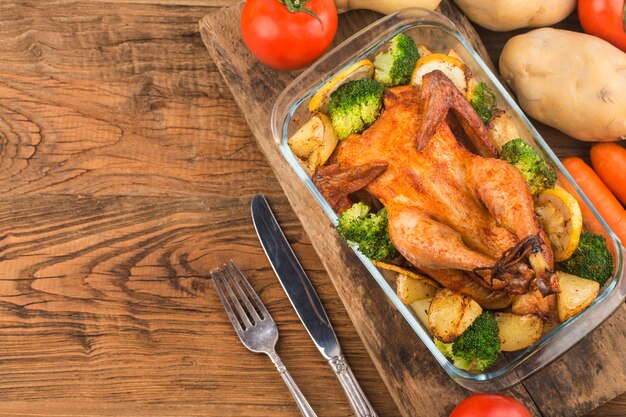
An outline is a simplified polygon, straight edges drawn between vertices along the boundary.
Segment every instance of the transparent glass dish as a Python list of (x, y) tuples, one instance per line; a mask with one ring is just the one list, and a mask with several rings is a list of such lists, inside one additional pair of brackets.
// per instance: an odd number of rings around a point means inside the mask
[(475, 78), (488, 84), (496, 93), (499, 107), (503, 108), (513, 119), (524, 139), (535, 146), (572, 185), (602, 224), (611, 240), (608, 244), (617, 256), (614, 276), (603, 287), (594, 303), (583, 312), (549, 331), (534, 345), (521, 351), (503, 354), (495, 365), (483, 373), (470, 373), (457, 368), (441, 354), (434, 344), (428, 331), (417, 318), (411, 309), (403, 304), (397, 296), (393, 288), (371, 261), (357, 251), (355, 252), (388, 297), (449, 376), (464, 387), (476, 391), (499, 391), (517, 384), (540, 370), (563, 354), (608, 318), (623, 302), (626, 297), (626, 281), (624, 267), (624, 248), (574, 182), (563, 166), (496, 77), (450, 20), (438, 13), (415, 8), (405, 10), (386, 16), (362, 30), (335, 48), (298, 77), (287, 87), (279, 97), (274, 107), (271, 120), (273, 134), (282, 154), (331, 220), (336, 224), (337, 216), (333, 210), (313, 184), (305, 170), (287, 144), (288, 138), (309, 118), (308, 103), (311, 97), (327, 80), (347, 66), (364, 58), (372, 59), (382, 50), (386, 50), (388, 41), (399, 33), (405, 33), (434, 52), (447, 53), (452, 47), (471, 70)]

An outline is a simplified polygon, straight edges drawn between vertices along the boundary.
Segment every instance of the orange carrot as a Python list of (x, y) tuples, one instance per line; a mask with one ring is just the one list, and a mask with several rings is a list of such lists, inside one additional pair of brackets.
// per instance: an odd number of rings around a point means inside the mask
[(590, 154), (591, 162), (594, 170), (606, 185), (621, 202), (626, 205), (626, 148), (615, 143), (600, 143), (592, 146)]
[[(626, 242), (626, 211), (620, 203), (596, 174), (582, 159), (575, 157), (569, 157), (562, 161), (564, 166), (612, 230), (622, 242)], [(579, 201), (583, 213), (588, 212), (584, 219), (590, 231), (597, 233), (594, 229), (600, 225), (593, 226), (592, 213), (585, 208), (583, 203)]]

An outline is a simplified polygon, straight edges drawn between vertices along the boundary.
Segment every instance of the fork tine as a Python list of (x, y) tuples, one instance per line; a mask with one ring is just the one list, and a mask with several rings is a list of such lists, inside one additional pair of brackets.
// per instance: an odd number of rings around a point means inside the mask
[(257, 308), (263, 317), (264, 319), (268, 319), (273, 320), (266, 307), (264, 303), (260, 299), (257, 294), (251, 286), (248, 281), (244, 275), (233, 260), (231, 258), (230, 262), (240, 279), (243, 284), (247, 290), (255, 304)]
[(244, 309), (232, 289), (231, 284), (229, 284), (229, 280), (226, 274), (223, 273), (224, 269), (227, 269), (227, 265), (224, 263), (224, 268), (218, 272), (220, 275), (220, 277), (230, 296), (230, 299), (234, 305), (238, 313), (239, 317), (243, 324), (246, 329), (249, 329), (252, 325)]
[(223, 283), (220, 283), (221, 280), (216, 273), (211, 272), (210, 275), (213, 281), (214, 285), (221, 300), (224, 306), (228, 316), (237, 333), (242, 333), (243, 330), (239, 321), (223, 292), (222, 287)]
[[(255, 324), (260, 323), (261, 319), (251, 303), (249, 298), (244, 291), (239, 282), (240, 281), (248, 281), (240, 275), (238, 280), (231, 271), (231, 269), (226, 265), (224, 269), (227, 272), (231, 279), (230, 281), (233, 283), (235, 288), (239, 294), (241, 299), (245, 305), (249, 314), (254, 320)], [(250, 291), (251, 287), (248, 282), (248, 291)]]

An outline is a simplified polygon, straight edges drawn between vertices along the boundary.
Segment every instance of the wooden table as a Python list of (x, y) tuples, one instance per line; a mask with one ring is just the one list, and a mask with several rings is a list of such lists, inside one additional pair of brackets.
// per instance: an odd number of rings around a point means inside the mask
[[(280, 326), (279, 354), (320, 416), (345, 416), (351, 413), (338, 385), (288, 303), (258, 243), (249, 218), (248, 200), (257, 193), (267, 194), (288, 237), (323, 300), (346, 355), (369, 398), (382, 417), (399, 414), (364, 349), (318, 259), (200, 39), (196, 22), (203, 16), (231, 0), (147, 1), (0, 2), (0, 217), (0, 402), (0, 415), (129, 416), (296, 416), (297, 410), (268, 358), (248, 352), (239, 342), (206, 275), (211, 268), (233, 257), (248, 276)], [(588, 415), (593, 416), (626, 416), (625, 394)], [(508, 35), (481, 32), (492, 55), (496, 57)]]

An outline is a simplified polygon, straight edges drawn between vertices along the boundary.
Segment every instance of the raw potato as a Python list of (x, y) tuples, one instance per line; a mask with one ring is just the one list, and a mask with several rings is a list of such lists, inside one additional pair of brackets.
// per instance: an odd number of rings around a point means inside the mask
[(428, 327), (428, 313), (430, 305), (432, 301), (432, 298), (425, 298), (427, 299), (422, 299), (414, 302), (410, 304), (411, 308), (413, 309), (417, 316), (424, 326)]
[(597, 282), (579, 277), (559, 271), (557, 271), (557, 277), (561, 292), (557, 294), (557, 308), (559, 319), (562, 323), (587, 308), (595, 299), (599, 292), (600, 286)]
[(437, 291), (429, 307), (428, 316), (429, 329), (434, 336), (443, 342), (448, 343), (455, 341), (474, 321), (482, 312), (481, 306), (469, 297), (456, 293), (448, 289), (444, 288)]
[(338, 13), (343, 13), (349, 10), (363, 9), (367, 9), (379, 12), (379, 13), (388, 14), (404, 8), (414, 7), (418, 7), (430, 10), (434, 10), (438, 7), (441, 0), (388, 0), (384, 1), (372, 0), (334, 0)]
[(544, 28), (514, 37), (507, 42), (500, 58), (500, 68), (502, 76), (516, 94), (522, 108), (533, 117), (575, 138), (586, 141), (613, 141), (626, 138), (626, 54), (604, 40), (586, 34), (548, 28)]
[(499, 335), (501, 342), (501, 351), (510, 352), (526, 348), (531, 346), (539, 340), (542, 334), (543, 326), (543, 321), (538, 317), (534, 315), (518, 315), (510, 313), (495, 313), (494, 316), (499, 328)]
[(437, 288), (403, 274), (399, 274), (396, 278), (396, 292), (401, 301), (406, 305), (425, 298), (432, 298), (437, 290)]
[(496, 109), (486, 125), (487, 129), (496, 148), (500, 151), (503, 145), (513, 139), (521, 138), (521, 136), (511, 117), (502, 109)]
[(577, 0), (455, 0), (455, 2), (472, 21), (488, 29), (495, 31), (507, 31), (527, 27), (536, 27), (549, 26), (559, 22), (573, 12)]

